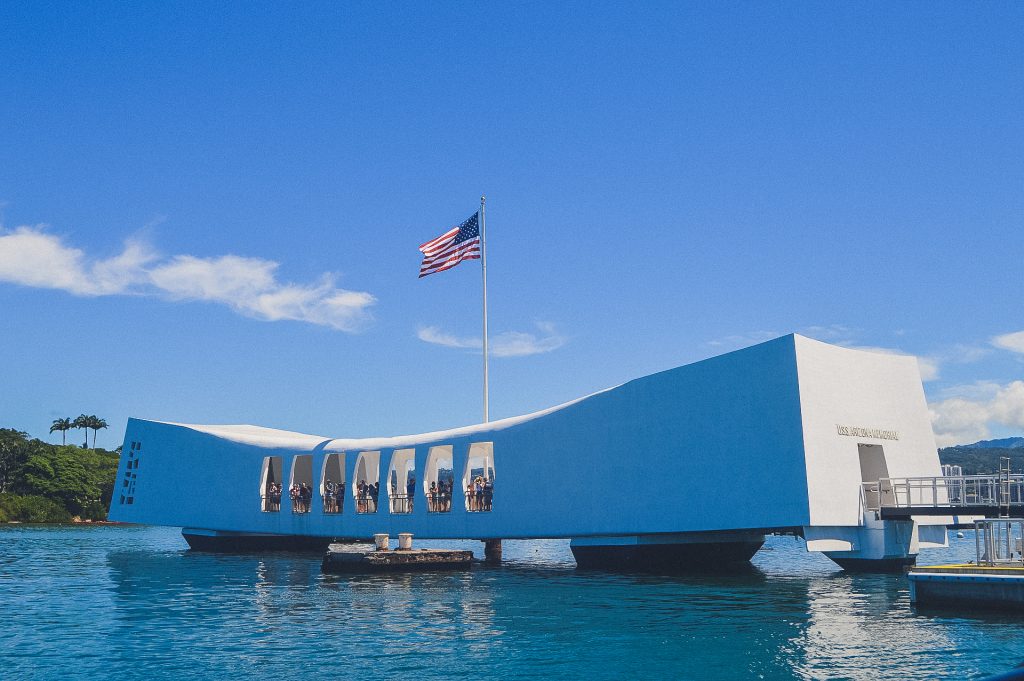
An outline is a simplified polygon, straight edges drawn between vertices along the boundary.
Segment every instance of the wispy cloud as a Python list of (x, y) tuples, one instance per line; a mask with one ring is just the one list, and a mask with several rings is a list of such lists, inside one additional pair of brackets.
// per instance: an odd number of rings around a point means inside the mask
[[(708, 342), (707, 345), (717, 350), (733, 350), (747, 347), (780, 337), (785, 334), (771, 330), (757, 330), (729, 335)], [(804, 327), (796, 330), (798, 334), (826, 342), (841, 344), (850, 343), (855, 333), (846, 326), (836, 324), (827, 326), (817, 325)]]
[(799, 334), (825, 342), (830, 342), (834, 343), (847, 342), (855, 336), (855, 332), (848, 327), (837, 324), (824, 326), (818, 325), (814, 325), (802, 328), (798, 332)]
[(946, 389), (943, 394), (963, 393), (958, 396), (952, 396), (929, 405), (934, 430), (939, 447), (957, 444), (966, 444), (988, 438), (993, 424), (1024, 430), (1024, 381), (1017, 380), (1003, 385), (992, 382), (984, 382)]
[(933, 381), (939, 378), (940, 372), (940, 361), (937, 357), (921, 356), (916, 356), (895, 348), (880, 347), (872, 346), (844, 345), (844, 347), (882, 354), (905, 356), (912, 356), (916, 357), (921, 378), (923, 382)]
[[(557, 332), (554, 325), (548, 322), (536, 322), (538, 334), (513, 331), (503, 332), (489, 338), (489, 353), (496, 357), (508, 357), (525, 356), (546, 353), (560, 348), (567, 342), (567, 338)], [(459, 337), (446, 332), (435, 326), (425, 326), (417, 329), (417, 337), (422, 341), (446, 347), (476, 350), (482, 351), (482, 341), (480, 337)]]
[[(842, 325), (829, 325), (827, 326), (809, 326), (796, 330), (798, 334), (826, 342), (830, 342), (845, 347), (884, 354), (913, 356), (899, 349), (858, 344), (855, 340), (856, 334), (854, 330)], [(738, 349), (776, 338), (783, 334), (762, 330), (727, 336), (707, 343), (717, 350), (731, 350)], [(935, 355), (931, 356), (916, 356), (922, 380), (926, 382), (938, 379), (940, 374), (940, 366), (946, 358)], [(977, 354), (987, 352), (984, 348), (976, 349), (959, 346), (955, 357), (960, 361), (967, 361), (968, 350), (972, 350)]]
[(128, 292), (134, 286), (145, 281), (145, 266), (157, 257), (144, 244), (129, 240), (120, 254), (111, 258), (90, 261), (81, 250), (65, 245), (59, 237), (45, 232), (42, 226), (23, 226), (7, 233), (0, 232), (0, 280), (32, 287), (64, 290), (75, 295), (88, 296), (108, 295)]
[(751, 346), (760, 343), (776, 338), (782, 335), (774, 331), (764, 330), (759, 330), (728, 335), (708, 342), (707, 345), (718, 350), (733, 350)]
[(944, 362), (960, 364), (969, 364), (977, 362), (983, 359), (992, 353), (991, 348), (976, 345), (966, 344), (956, 344), (947, 348), (938, 354)]
[(991, 344), (996, 347), (1018, 353), (1024, 353), (1024, 331), (1019, 331), (996, 336), (991, 339)]
[(47, 232), (43, 226), (23, 226), (6, 233), (0, 230), (0, 280), (29, 287), (56, 289), (80, 296), (147, 295), (182, 301), (204, 301), (222, 304), (245, 316), (268, 321), (295, 320), (351, 332), (360, 329), (369, 318), (368, 308), (376, 302), (372, 294), (336, 288), (333, 274), (323, 274), (313, 285), (281, 282), (277, 277), (279, 263), (269, 260), (231, 255), (203, 258), (190, 255), (162, 256), (141, 240), (127, 240), (120, 254), (104, 259), (90, 258), (80, 249), (67, 245), (61, 237)]

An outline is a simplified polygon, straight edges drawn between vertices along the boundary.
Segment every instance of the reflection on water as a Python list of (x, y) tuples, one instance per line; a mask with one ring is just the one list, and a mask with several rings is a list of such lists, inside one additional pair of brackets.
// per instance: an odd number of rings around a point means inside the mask
[[(681, 576), (618, 574), (575, 570), (566, 541), (504, 542), (505, 566), (454, 572), (353, 576), (321, 575), (318, 557), (283, 554), (227, 556), (189, 552), (176, 531), (158, 528), (16, 528), (0, 529), (0, 603), (6, 622), (0, 630), (0, 669), (4, 678), (182, 677), (215, 678), (326, 676), (355, 674), (414, 678), (531, 676), (606, 679), (648, 675), (691, 679), (970, 678), (1001, 671), (1024, 659), (1024, 618), (1005, 615), (922, 613), (910, 607), (904, 576), (847, 574), (791, 538), (772, 538), (748, 569), (728, 573)], [(950, 551), (927, 553), (922, 562), (949, 561), (974, 545), (970, 534)], [(478, 542), (451, 542), (446, 544), (481, 550)]]

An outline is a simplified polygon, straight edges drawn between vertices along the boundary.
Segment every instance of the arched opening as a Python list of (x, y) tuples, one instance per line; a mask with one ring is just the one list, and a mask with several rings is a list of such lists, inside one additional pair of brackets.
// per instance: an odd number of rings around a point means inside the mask
[(325, 457), (320, 482), (320, 493), (323, 500), (323, 513), (328, 514), (340, 514), (343, 509), (346, 485), (345, 480), (345, 453), (330, 453)]
[(282, 457), (267, 456), (263, 458), (259, 489), (262, 512), (279, 512), (282, 493)]
[(375, 450), (368, 452), (360, 452), (356, 463), (354, 481), (352, 488), (356, 503), (357, 513), (376, 513), (379, 496), (379, 474), (380, 452)]
[(452, 493), (454, 486), (453, 455), (453, 447), (448, 445), (430, 447), (424, 473), (423, 485), (426, 496), (428, 512), (450, 512), (451, 508)]
[(463, 478), (463, 485), (466, 501), (466, 510), (472, 512), (487, 512), (492, 511), (495, 473), (494, 469), (493, 442), (472, 443), (469, 450), (469, 454)]
[(291, 500), (293, 513), (309, 513), (313, 494), (312, 455), (299, 455), (294, 457), (289, 485), (289, 495)]
[(405, 514), (412, 513), (413, 507), (413, 500), (415, 493), (415, 449), (402, 449), (393, 451), (387, 479), (391, 514)]

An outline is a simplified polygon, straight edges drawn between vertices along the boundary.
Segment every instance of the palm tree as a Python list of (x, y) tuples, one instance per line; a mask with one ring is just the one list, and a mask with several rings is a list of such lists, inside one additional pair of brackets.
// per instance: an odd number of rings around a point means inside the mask
[(73, 420), (72, 427), (76, 429), (86, 429), (85, 443), (83, 444), (83, 448), (88, 448), (88, 430), (90, 426), (89, 417), (83, 414), (81, 414)]
[(99, 429), (104, 429), (108, 428), (108, 424), (105, 420), (93, 415), (88, 417), (89, 423), (88, 427), (94, 431), (93, 447), (95, 450), (96, 444), (96, 437)]
[(53, 420), (53, 421), (49, 431), (51, 433), (58, 431), (62, 433), (62, 445), (66, 445), (66, 432), (72, 428), (73, 424), (71, 418), (61, 418)]

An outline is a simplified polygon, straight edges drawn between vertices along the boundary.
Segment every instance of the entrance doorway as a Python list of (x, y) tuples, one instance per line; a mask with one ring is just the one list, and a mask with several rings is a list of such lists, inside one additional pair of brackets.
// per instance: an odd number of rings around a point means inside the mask
[(892, 491), (891, 486), (888, 482), (889, 473), (885, 459), (884, 448), (880, 445), (858, 443), (859, 462), (866, 507), (878, 509), (882, 501), (891, 500)]

